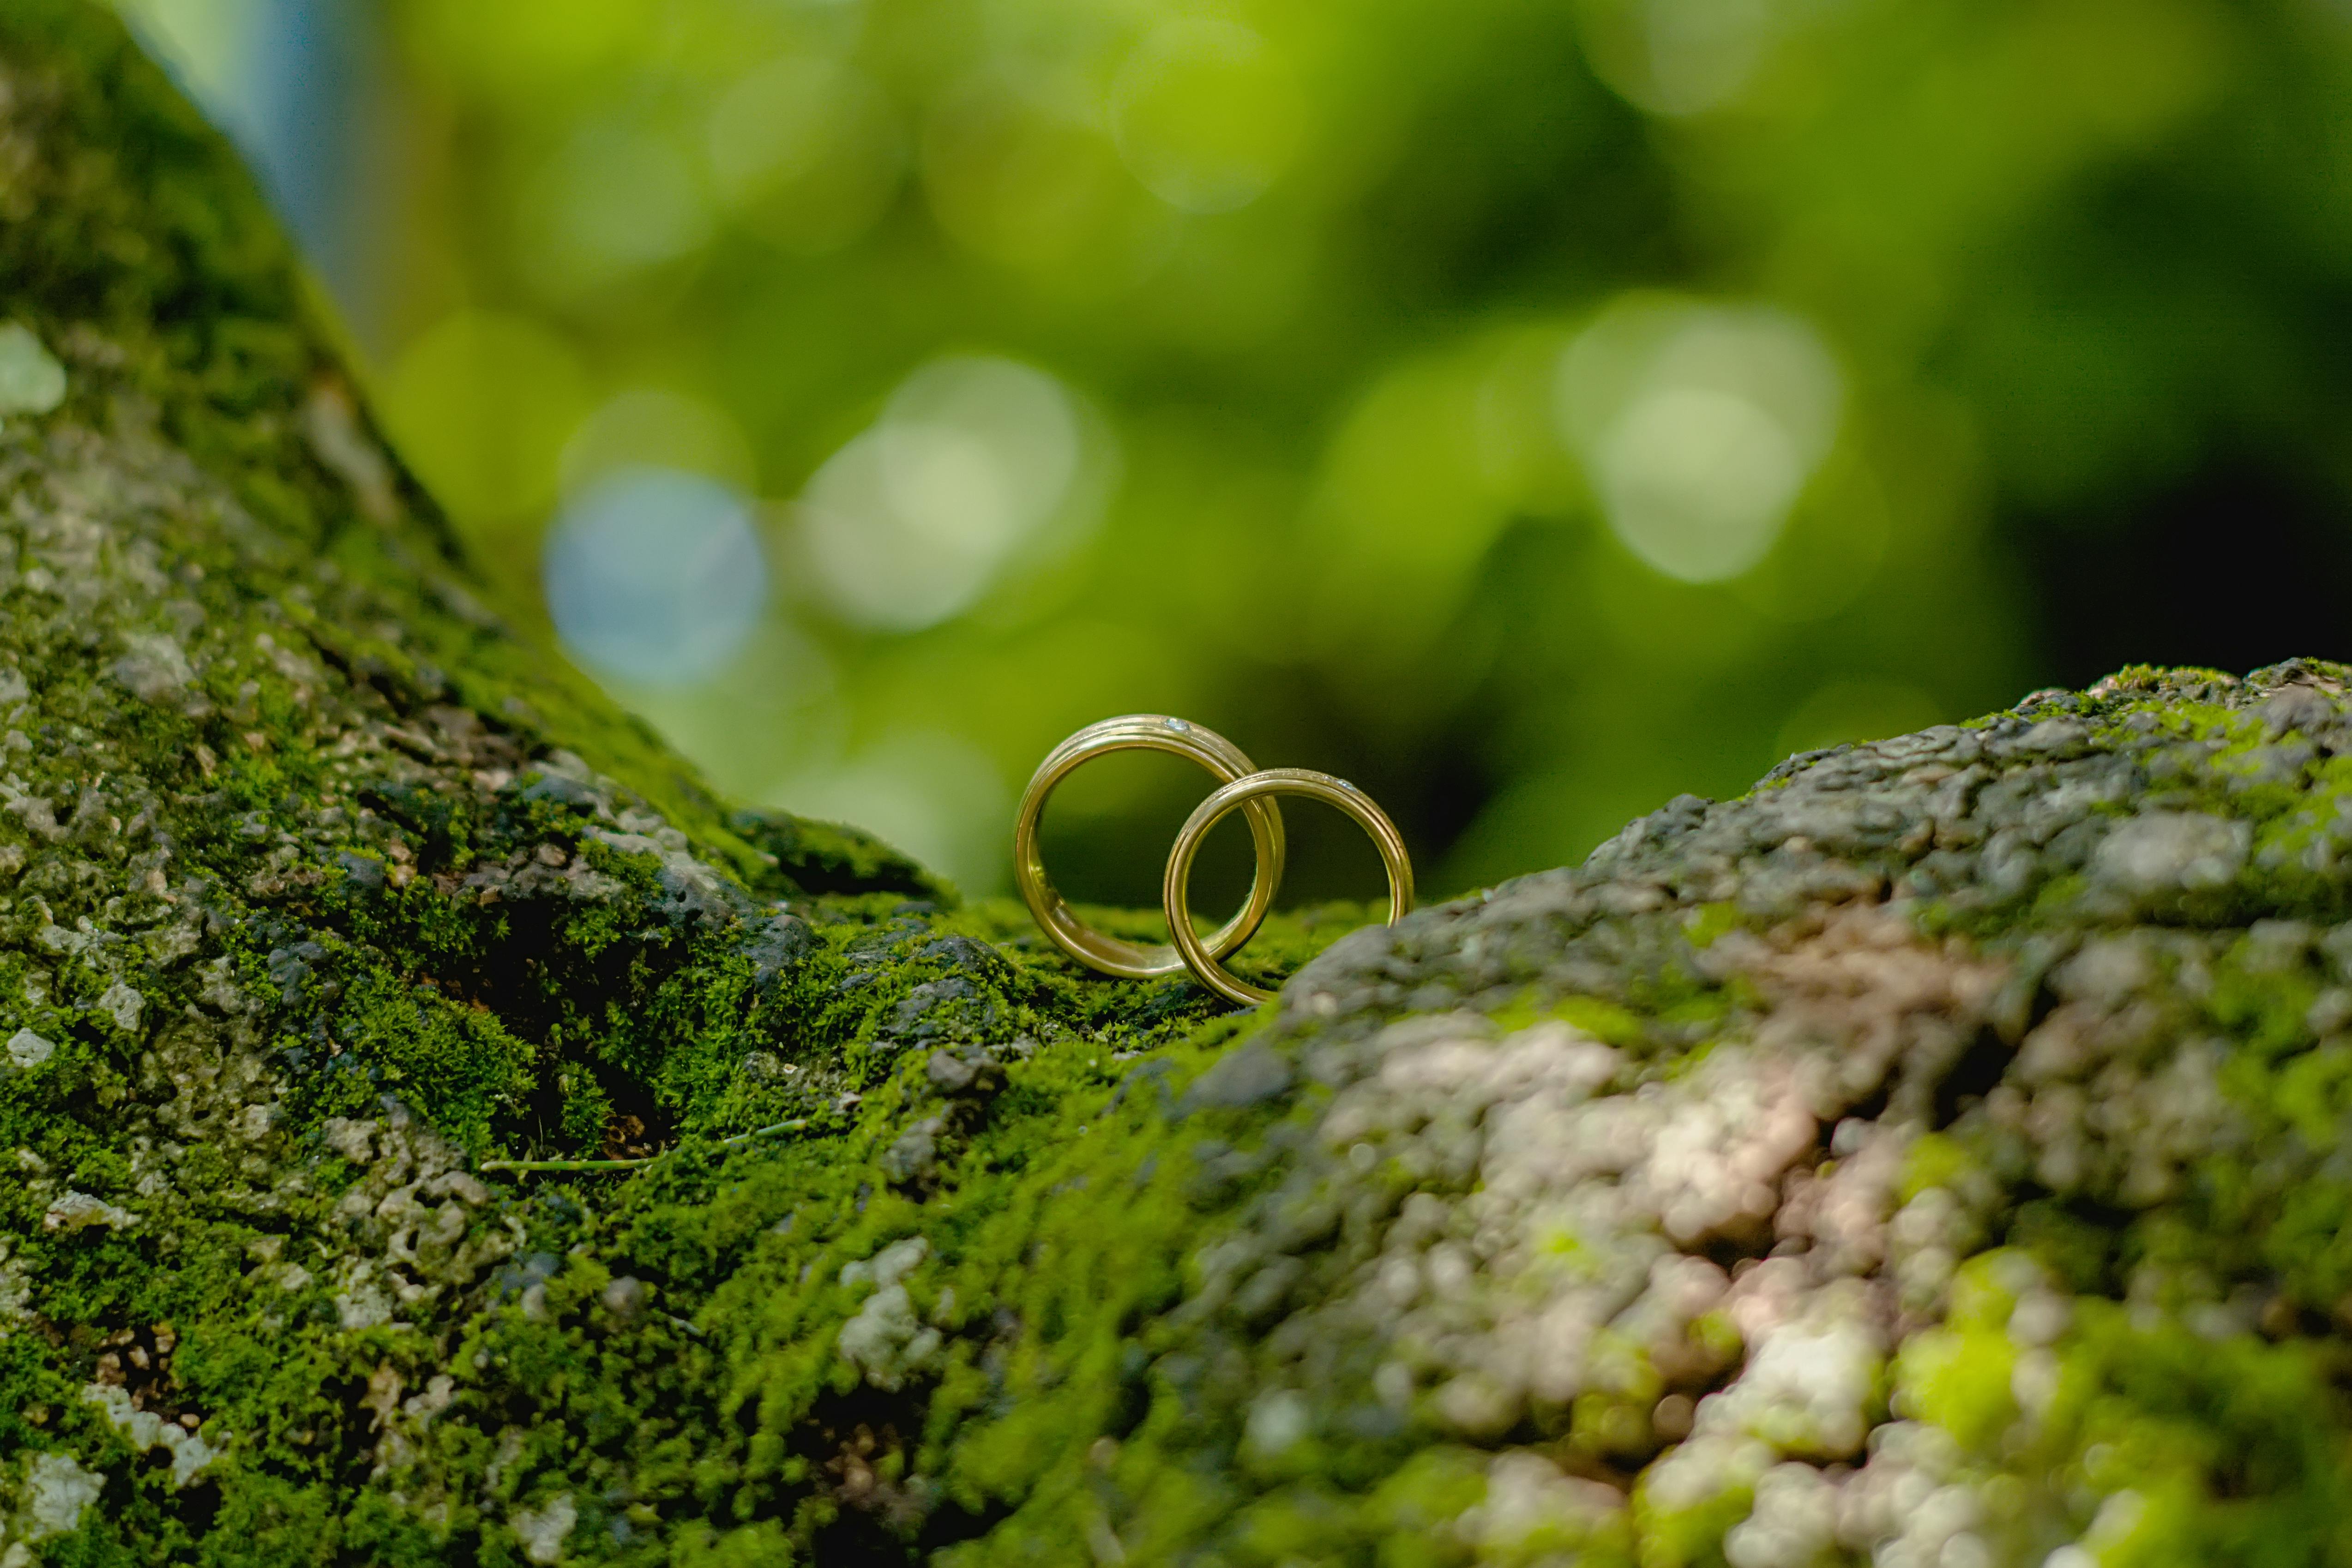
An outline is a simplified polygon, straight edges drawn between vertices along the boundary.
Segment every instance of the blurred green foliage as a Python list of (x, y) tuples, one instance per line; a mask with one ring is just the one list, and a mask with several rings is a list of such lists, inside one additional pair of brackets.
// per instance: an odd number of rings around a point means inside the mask
[[(1119, 711), (1171, 711), (1221, 729), (1261, 761), (1343, 772), (1391, 808), (1440, 894), (1578, 857), (1627, 818), (1682, 791), (1732, 792), (1789, 750), (1968, 716), (2057, 674), (2077, 623), (2195, 628), (2248, 615), (2192, 564), (2177, 613), (2126, 602), (2182, 593), (2134, 555), (2243, 551), (2229, 529), (2163, 523), (2200, 495), (2267, 486), (2327, 515), (2352, 484), (2352, 8), (2339, 0), (1376, 0), (1339, 7), (1278, 0), (376, 0), (346, 18), (361, 42), (356, 216), (368, 263), (348, 288), (390, 431), (520, 605), (536, 604), (547, 520), (605, 473), (640, 464), (710, 475), (752, 497), (773, 589), (760, 625), (708, 679), (661, 686), (604, 671), (628, 699), (744, 799), (865, 822), (982, 891), (1007, 885), (1010, 807), (1031, 767), (1067, 730)], [(1066, 789), (1046, 841), (1066, 887), (1107, 901), (1153, 903), (1163, 846), (1201, 781), (1141, 764)], [(1351, 830), (1298, 822), (1292, 898), (1370, 891), (1378, 873)], [(228, 79), (199, 46), (236, 0), (142, 0), (132, 8), (199, 82)], [(2200, 657), (2194, 635), (2134, 656)]]

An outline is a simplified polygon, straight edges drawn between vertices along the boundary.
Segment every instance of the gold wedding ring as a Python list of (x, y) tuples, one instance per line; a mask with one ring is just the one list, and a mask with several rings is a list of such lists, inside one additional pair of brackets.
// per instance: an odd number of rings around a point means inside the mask
[[(1412, 873), (1402, 838), (1388, 817), (1354, 785), (1328, 774), (1299, 768), (1260, 769), (1221, 735), (1168, 716), (1133, 715), (1104, 720), (1072, 734), (1041, 763), (1022, 798), (1014, 829), (1015, 880), (1024, 902), (1043, 930), (1064, 952), (1102, 973), (1142, 979), (1188, 969), (1199, 982), (1228, 999), (1247, 1006), (1267, 1001), (1275, 993), (1235, 978), (1220, 962), (1254, 936), (1272, 904), (1284, 867), (1285, 838), (1276, 796), (1300, 796), (1330, 804), (1366, 830), (1381, 853), (1388, 877), (1391, 926), (1413, 907)], [(1221, 784), (1185, 821), (1170, 853), (1163, 880), (1163, 911), (1174, 945), (1150, 947), (1108, 936), (1080, 923), (1050, 882), (1037, 841), (1043, 810), (1055, 787), (1092, 758), (1129, 748), (1160, 750), (1191, 758), (1216, 777)], [(1217, 823), (1236, 809), (1245, 811), (1256, 854), (1255, 873), (1244, 907), (1205, 940), (1193, 930), (1189, 904), (1189, 879), (1202, 844)]]
[(1198, 806), (1180, 831), (1167, 864), (1163, 886), (1163, 911), (1176, 947), (1197, 979), (1229, 999), (1247, 1006), (1264, 1003), (1276, 993), (1239, 980), (1224, 969), (1212, 943), (1203, 943), (1192, 930), (1189, 904), (1189, 878), (1200, 847), (1214, 825), (1236, 808), (1247, 810), (1271, 804), (1274, 796), (1301, 796), (1331, 805), (1362, 826), (1377, 845), (1388, 874), (1391, 926), (1411, 911), (1413, 902), (1412, 874), (1403, 841), (1390, 819), (1353, 784), (1327, 774), (1306, 769), (1281, 768), (1255, 772), (1223, 786)]
[[(1117, 751), (1140, 749), (1166, 751), (1195, 761), (1225, 786), (1256, 772), (1255, 766), (1238, 747), (1213, 731), (1168, 716), (1131, 715), (1103, 720), (1076, 732), (1050, 753), (1033, 776), (1020, 803), (1014, 836), (1014, 876), (1022, 897), (1042, 929), (1066, 953), (1100, 972), (1125, 978), (1149, 978), (1190, 967), (1199, 976), (1202, 964), (1177, 946), (1140, 945), (1112, 937), (1080, 923), (1054, 886), (1043, 863), (1037, 835), (1045, 802), (1059, 781), (1090, 759)], [(1247, 903), (1226, 925), (1204, 941), (1185, 926), (1182, 934), (1210, 964), (1239, 948), (1254, 935), (1270, 908), (1283, 873), (1286, 845), (1279, 810), (1271, 798), (1253, 798), (1244, 808), (1257, 861)]]

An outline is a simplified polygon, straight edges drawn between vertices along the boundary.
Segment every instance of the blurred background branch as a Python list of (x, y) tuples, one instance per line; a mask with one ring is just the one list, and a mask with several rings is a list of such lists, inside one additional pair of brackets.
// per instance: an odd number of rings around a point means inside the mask
[[(391, 433), (515, 604), (741, 798), (873, 827), (982, 893), (1004, 888), (1011, 801), (1034, 761), (1070, 728), (1116, 711), (1177, 711), (1225, 732), (1266, 765), (1307, 764), (1355, 778), (1398, 818), (1437, 895), (1567, 860), (1675, 792), (1730, 793), (1788, 751), (1952, 719), (2132, 660), (2249, 665), (2296, 653), (2340, 654), (2351, 580), (2352, 11), (2343, 1), (1373, 0), (1343, 8), (1278, 0), (124, 0), (143, 35), (252, 155), (362, 341)], [(1200, 780), (1139, 762), (1057, 796), (1047, 852), (1077, 896), (1153, 903), (1160, 852)], [(1377, 873), (1347, 827), (1299, 822), (1291, 898), (1371, 893)]]

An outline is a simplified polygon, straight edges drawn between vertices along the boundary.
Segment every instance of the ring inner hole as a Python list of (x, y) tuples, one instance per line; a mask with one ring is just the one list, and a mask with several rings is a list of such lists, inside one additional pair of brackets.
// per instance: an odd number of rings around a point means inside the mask
[[(1282, 809), (1291, 867), (1274, 905), (1276, 915), (1288, 916), (1305, 940), (1306, 951), (1316, 951), (1360, 926), (1382, 923), (1389, 917), (1389, 883), (1380, 850), (1365, 828), (1338, 808), (1309, 797), (1285, 794), (1271, 797)], [(1270, 930), (1223, 963), (1237, 977), (1264, 987), (1276, 984), (1300, 961), (1297, 953), (1283, 957), (1280, 951), (1297, 938)], [(1213, 829), (1202, 847), (1203, 861), (1222, 838), (1237, 831), (1246, 853), (1245, 807), (1237, 806)], [(1315, 869), (1314, 890), (1367, 888), (1361, 896), (1293, 897), (1301, 859)], [(1197, 928), (1205, 935), (1212, 927), (1200, 912), (1226, 906), (1210, 904), (1202, 895), (1207, 884), (1197, 860), (1190, 894)]]
[[(1183, 822), (1220, 780), (1193, 762), (1172, 754), (1124, 750), (1091, 759), (1058, 783), (1046, 805), (1039, 831), (1039, 847), (1055, 888), (1071, 904), (1133, 911), (1131, 920), (1105, 930), (1131, 941), (1161, 942), (1168, 939), (1159, 906), (1167, 856)], [(1195, 863), (1192, 889), (1196, 928), (1205, 936), (1244, 905), (1254, 873), (1255, 857), (1245, 812), (1235, 810), (1210, 833)]]

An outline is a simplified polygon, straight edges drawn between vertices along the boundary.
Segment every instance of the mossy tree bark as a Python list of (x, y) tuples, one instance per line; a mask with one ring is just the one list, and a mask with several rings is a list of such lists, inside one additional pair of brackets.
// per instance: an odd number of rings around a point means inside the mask
[[(1263, 1014), (1227, 1019), (1190, 986), (1103, 983), (1063, 964), (1003, 905), (959, 906), (917, 868), (850, 832), (724, 808), (651, 738), (478, 605), (446, 530), (373, 438), (278, 235), (235, 162), (94, 5), (20, 0), (0, 12), (0, 1563), (750, 1563), (932, 1555), (945, 1562), (1295, 1563), (2352, 1562), (2346, 1324), (2352, 1317), (2352, 734), (2337, 666), (2287, 664), (2247, 679), (2141, 671), (1979, 723), (1791, 761), (1739, 802), (1675, 801), (1592, 857), (1331, 946)], [(1278, 962), (1306, 958), (1342, 923), (1291, 919), (1270, 938)], [(608, 1173), (519, 1174), (530, 1159), (642, 1161)]]

